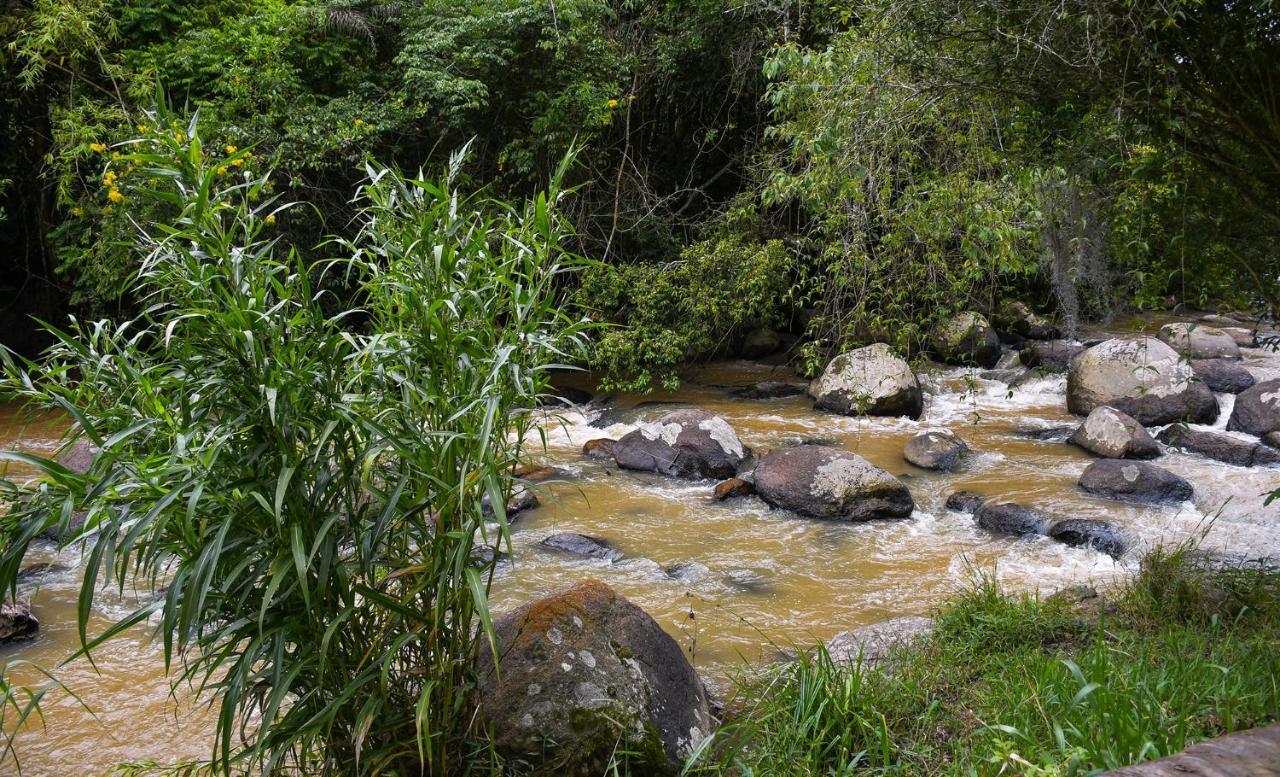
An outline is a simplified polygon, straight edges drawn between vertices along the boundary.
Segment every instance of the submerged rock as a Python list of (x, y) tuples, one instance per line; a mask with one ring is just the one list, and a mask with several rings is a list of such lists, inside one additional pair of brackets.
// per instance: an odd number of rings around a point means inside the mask
[(1089, 464), (1077, 483), (1086, 492), (1112, 499), (1154, 504), (1175, 504), (1192, 499), (1194, 489), (1188, 481), (1166, 470), (1146, 462), (1114, 459), (1102, 459)]
[(1102, 457), (1115, 458), (1150, 459), (1160, 455), (1160, 447), (1143, 426), (1130, 416), (1109, 406), (1099, 406), (1089, 413), (1086, 419), (1070, 438), (1071, 443)]
[(629, 765), (642, 774), (671, 775), (711, 731), (712, 721), (705, 688), (680, 647), (649, 615), (601, 582), (586, 579), (499, 617), (494, 623), (499, 672), (494, 670), (492, 650), (479, 651), (480, 709), (485, 723), (494, 732), (496, 749), (506, 760), (533, 763), (538, 773), (574, 776), (603, 774), (612, 756), (621, 749), (630, 753)]
[(31, 638), (35, 636), (39, 629), (39, 623), (32, 613), (29, 605), (20, 603), (0, 603), (0, 644)]
[(1085, 350), (1085, 346), (1062, 340), (1030, 343), (1019, 351), (1019, 360), (1025, 367), (1047, 371), (1066, 371), (1072, 358)]
[(762, 456), (755, 470), (755, 492), (772, 506), (816, 518), (857, 521), (885, 518), (906, 518), (912, 514), (914, 503), (909, 491), (898, 479), (850, 451), (824, 446), (802, 445), (773, 451)]
[(1179, 353), (1193, 359), (1215, 359), (1220, 358), (1241, 359), (1239, 348), (1234, 339), (1227, 333), (1214, 327), (1201, 324), (1174, 323), (1163, 326), (1158, 334), (1159, 339), (1169, 345)]
[(775, 380), (767, 380), (742, 388), (732, 391), (732, 396), (744, 399), (774, 399), (792, 397), (804, 394), (806, 389), (804, 385), (791, 382)]
[(652, 471), (671, 476), (691, 479), (732, 477), (746, 458), (747, 452), (731, 426), (721, 417), (698, 410), (681, 410), (665, 414), (653, 422), (643, 424), (614, 443), (611, 453), (621, 469)]
[(951, 316), (936, 327), (929, 340), (931, 351), (941, 362), (962, 365), (975, 365), (987, 368), (994, 367), (1000, 359), (1001, 348), (998, 336), (985, 317), (973, 311), (966, 311)]
[(1280, 464), (1280, 452), (1258, 442), (1245, 441), (1225, 434), (1191, 429), (1180, 423), (1168, 427), (1157, 436), (1164, 444), (1230, 464), (1245, 467)]
[(596, 438), (586, 442), (583, 447), (582, 452), (586, 457), (596, 459), (613, 459), (613, 448), (616, 441), (608, 438)]
[(824, 647), (833, 663), (854, 663), (860, 661), (865, 665), (880, 664), (891, 658), (895, 650), (928, 635), (933, 629), (933, 619), (921, 616), (903, 616), (878, 623), (860, 627), (840, 633), (829, 639)]
[(1190, 363), (1195, 374), (1214, 392), (1237, 394), (1253, 386), (1256, 381), (1253, 375), (1243, 365), (1228, 359), (1193, 359)]
[(720, 502), (733, 498), (749, 496), (754, 493), (754, 484), (750, 481), (736, 477), (722, 481), (716, 485), (713, 494), (714, 501)]
[(1123, 533), (1113, 525), (1102, 521), (1086, 519), (1070, 519), (1057, 522), (1050, 527), (1047, 533), (1050, 538), (1073, 547), (1088, 547), (1118, 559), (1126, 552), (1128, 543)]
[(986, 500), (985, 496), (966, 490), (961, 490), (952, 493), (947, 498), (945, 504), (945, 508), (952, 511), (964, 513), (972, 513), (979, 509)]
[(540, 543), (546, 547), (573, 555), (584, 557), (601, 559), (613, 562), (623, 559), (623, 554), (604, 540), (572, 532), (561, 532), (547, 537)]
[(1109, 405), (1131, 416), (1144, 426), (1161, 425), (1182, 420), (1200, 423), (1212, 423), (1218, 416), (1217, 401), (1206, 385), (1196, 377), (1190, 366), (1168, 345), (1154, 338), (1140, 337), (1107, 340), (1084, 351), (1072, 360), (1068, 375), (1067, 394), (1068, 410), (1078, 415), (1087, 415), (1098, 406)]
[(1059, 331), (1049, 320), (1033, 312), (1030, 307), (1021, 301), (1014, 300), (1006, 302), (994, 316), (993, 320), (997, 328), (1004, 332), (1031, 340), (1051, 340), (1059, 336)]
[(1261, 437), (1274, 432), (1280, 432), (1280, 378), (1259, 383), (1237, 395), (1232, 413), (1227, 425), (1227, 430), (1243, 432)]
[(808, 393), (816, 399), (815, 408), (850, 415), (899, 416), (918, 418), (923, 410), (923, 394), (919, 383), (909, 364), (884, 343), (878, 343), (842, 354), (831, 361), (822, 375), (811, 383)]
[(952, 471), (959, 465), (962, 459), (971, 449), (960, 437), (950, 430), (932, 430), (918, 435), (908, 440), (904, 448), (904, 458), (913, 465), (925, 469), (943, 471)]
[(1024, 536), (1041, 533), (1045, 521), (1036, 511), (1015, 503), (993, 503), (988, 501), (979, 506), (974, 514), (978, 526), (993, 533), (1017, 536)]

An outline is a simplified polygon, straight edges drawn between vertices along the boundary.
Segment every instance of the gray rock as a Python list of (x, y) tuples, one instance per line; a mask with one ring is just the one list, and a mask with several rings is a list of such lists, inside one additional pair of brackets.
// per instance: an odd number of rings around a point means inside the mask
[(904, 458), (913, 465), (925, 469), (941, 471), (953, 471), (960, 463), (963, 457), (971, 450), (967, 444), (952, 431), (943, 429), (924, 432), (908, 440), (904, 448)]
[(0, 644), (32, 638), (36, 635), (39, 629), (39, 623), (32, 613), (29, 605), (20, 603), (0, 603)]
[(1019, 360), (1026, 367), (1036, 369), (1064, 372), (1068, 369), (1071, 359), (1085, 350), (1084, 346), (1061, 340), (1029, 343), (1019, 351)]
[(993, 317), (996, 327), (1003, 332), (1031, 340), (1051, 340), (1059, 336), (1059, 331), (1050, 321), (1032, 311), (1030, 307), (1023, 302), (1014, 300), (1005, 303)]
[(993, 533), (1016, 536), (1025, 536), (1041, 533), (1045, 521), (1035, 510), (1013, 503), (993, 503), (989, 501), (978, 507), (974, 514), (978, 526)]
[(851, 452), (827, 446), (802, 445), (773, 451), (762, 456), (755, 470), (755, 492), (773, 507), (790, 510), (809, 517), (840, 520), (860, 521), (883, 518), (906, 518), (912, 514), (914, 503), (909, 491), (898, 479)]
[(826, 642), (825, 648), (833, 663), (854, 663), (860, 661), (865, 665), (882, 664), (892, 657), (895, 650), (908, 646), (931, 633), (934, 625), (932, 619), (920, 616), (905, 616), (839, 633)]
[(945, 504), (945, 508), (954, 512), (969, 513), (973, 513), (979, 509), (986, 500), (985, 496), (966, 490), (961, 490), (952, 493), (947, 498)]
[(831, 361), (822, 375), (811, 383), (809, 393), (815, 400), (815, 408), (849, 415), (906, 416), (914, 419), (919, 417), (923, 409), (923, 395), (919, 382), (907, 362), (900, 357), (886, 344), (878, 343), (842, 354)]
[(1109, 406), (1099, 406), (1092, 411), (1081, 425), (1071, 436), (1070, 442), (1099, 456), (1110, 458), (1150, 459), (1160, 455), (1160, 447), (1143, 426), (1130, 416)]
[[(532, 488), (526, 484), (518, 483), (513, 487), (512, 492), (505, 505), (505, 513), (508, 519), (513, 519), (521, 513), (539, 506), (541, 502)], [(492, 516), (494, 513), (491, 501), (486, 493), (482, 498), (482, 513), (487, 516)]]
[(1128, 546), (1128, 542), (1124, 534), (1114, 526), (1102, 521), (1086, 519), (1070, 519), (1057, 522), (1051, 526), (1047, 533), (1050, 538), (1073, 547), (1088, 547), (1116, 558), (1123, 556)]
[(493, 623), (500, 671), (495, 671), (492, 650), (479, 651), (480, 710), (485, 724), (495, 733), (495, 749), (508, 760), (535, 763), (542, 773), (572, 776), (602, 774), (618, 749), (632, 753), (628, 764), (639, 774), (674, 775), (682, 763), (711, 731), (712, 721), (705, 688), (678, 644), (646, 613), (599, 581), (586, 579), (500, 617)]
[(615, 442), (611, 450), (620, 469), (654, 471), (665, 475), (691, 479), (714, 478), (722, 479), (733, 476), (746, 458), (747, 451), (732, 428), (723, 418), (698, 410), (680, 410), (663, 415), (654, 422), (644, 423)]
[(1190, 366), (1168, 345), (1154, 338), (1139, 337), (1107, 340), (1080, 353), (1072, 360), (1068, 375), (1067, 392), (1068, 410), (1078, 415), (1087, 415), (1098, 406), (1109, 405), (1131, 416), (1144, 426), (1162, 425), (1181, 420), (1211, 424), (1218, 416), (1217, 401), (1206, 385), (1196, 377)]
[(1159, 339), (1169, 345), (1177, 352), (1192, 359), (1215, 359), (1220, 358), (1241, 359), (1239, 347), (1230, 335), (1217, 328), (1201, 324), (1181, 323), (1174, 323), (1163, 326), (1158, 334)]
[(664, 573), (670, 578), (687, 582), (693, 582), (705, 578), (710, 572), (709, 568), (704, 564), (694, 561), (685, 561), (665, 568)]
[(1180, 423), (1168, 427), (1158, 435), (1158, 439), (1164, 444), (1230, 464), (1244, 467), (1272, 465), (1280, 463), (1280, 452), (1258, 442), (1244, 441), (1225, 434), (1191, 429)]
[(1256, 346), (1255, 334), (1253, 330), (1249, 328), (1237, 326), (1224, 326), (1219, 328), (1229, 336), (1230, 336), (1239, 348), (1252, 347)]
[(768, 356), (776, 352), (782, 348), (782, 339), (776, 331), (768, 328), (760, 328), (748, 333), (744, 339), (740, 352), (742, 357), (748, 359), (756, 359)]
[(1227, 430), (1243, 432), (1261, 437), (1280, 430), (1280, 378), (1259, 383), (1237, 395), (1233, 411), (1227, 425)]
[(1261, 438), (1261, 443), (1274, 449), (1280, 450), (1280, 431), (1274, 431), (1263, 435)]
[(973, 311), (965, 311), (951, 316), (940, 323), (934, 330), (929, 339), (930, 348), (935, 357), (944, 363), (964, 365), (975, 365), (988, 368), (994, 367), (1000, 359), (1001, 348), (998, 336), (985, 317)]
[(733, 391), (732, 396), (744, 399), (774, 399), (803, 395), (807, 389), (804, 385), (791, 382), (774, 380), (767, 380)]
[(1252, 374), (1243, 365), (1228, 359), (1193, 359), (1190, 363), (1195, 374), (1214, 392), (1237, 394), (1253, 386), (1256, 381)]
[(1194, 492), (1190, 483), (1179, 476), (1149, 463), (1138, 461), (1111, 459), (1101, 459), (1090, 464), (1079, 479), (1078, 485), (1087, 492), (1110, 499), (1155, 504), (1176, 504), (1191, 499)]
[(572, 532), (561, 532), (547, 537), (540, 543), (546, 547), (573, 555), (584, 557), (601, 559), (613, 562), (623, 559), (623, 553), (612, 547), (604, 540)]

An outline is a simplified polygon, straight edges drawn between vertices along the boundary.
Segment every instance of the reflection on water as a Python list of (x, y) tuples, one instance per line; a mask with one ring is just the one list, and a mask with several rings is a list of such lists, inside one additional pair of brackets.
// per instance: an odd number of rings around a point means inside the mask
[[(1280, 553), (1275, 525), (1280, 505), (1264, 508), (1262, 495), (1280, 483), (1280, 469), (1242, 469), (1183, 454), (1168, 454), (1158, 462), (1196, 485), (1195, 504), (1158, 508), (1121, 505), (1083, 495), (1074, 485), (1090, 458), (1061, 439), (1077, 421), (1065, 412), (1063, 377), (1044, 377), (1014, 389), (966, 369), (936, 369), (922, 375), (930, 390), (923, 419), (859, 419), (816, 413), (804, 397), (759, 401), (733, 399), (732, 388), (788, 375), (779, 369), (735, 361), (701, 369), (676, 393), (644, 397), (616, 396), (610, 402), (570, 411), (548, 424), (548, 450), (540, 457), (560, 470), (559, 477), (540, 486), (543, 506), (520, 516), (513, 529), (514, 559), (502, 565), (495, 584), (493, 609), (502, 611), (586, 575), (603, 580), (650, 612), (690, 651), (696, 664), (713, 683), (721, 681), (737, 660), (773, 657), (779, 649), (815, 643), (850, 627), (904, 614), (927, 613), (977, 570), (993, 571), (1012, 588), (1048, 591), (1083, 580), (1105, 581), (1123, 572), (1152, 543), (1181, 540), (1200, 531), (1206, 515), (1217, 514), (1207, 542), (1214, 547), (1257, 554)], [(630, 472), (579, 455), (583, 442), (596, 437), (615, 438), (672, 407), (693, 405), (724, 416), (756, 452), (817, 437), (847, 448), (905, 480), (918, 506), (912, 520), (854, 525), (801, 519), (771, 509), (755, 497), (712, 503), (710, 482), (689, 482)], [(46, 729), (30, 731), (18, 744), (28, 775), (97, 774), (122, 761), (149, 757), (162, 762), (206, 756), (211, 714), (204, 706), (193, 708), (184, 689), (171, 695), (158, 648), (139, 631), (96, 652), (97, 674), (82, 660), (57, 672), (97, 715), (91, 715), (66, 695), (49, 697)], [(997, 538), (976, 529), (971, 516), (946, 511), (945, 496), (960, 487), (1024, 504), (1057, 518), (1100, 518), (1125, 526), (1140, 545), (1122, 560), (1046, 540)], [(38, 640), (2, 649), (0, 661), (26, 659), (51, 667), (76, 647), (77, 552), (55, 557), (47, 548), (31, 561), (55, 565), (24, 580), (21, 593), (31, 598), (43, 629)], [(942, 475), (916, 469), (902, 460), (902, 446), (911, 435), (934, 426), (952, 428), (976, 451), (960, 474)], [(11, 408), (0, 408), (0, 446), (44, 452), (56, 450), (59, 419), (22, 417)], [(569, 530), (606, 539), (626, 555), (616, 563), (572, 558), (539, 546), (544, 536)], [(1280, 376), (1280, 357), (1251, 350), (1245, 363), (1261, 378)], [(128, 609), (129, 602), (106, 599), (91, 628), (99, 628)], [(577, 376), (580, 387), (591, 388), (586, 376)], [(1233, 397), (1220, 398), (1228, 413)]]

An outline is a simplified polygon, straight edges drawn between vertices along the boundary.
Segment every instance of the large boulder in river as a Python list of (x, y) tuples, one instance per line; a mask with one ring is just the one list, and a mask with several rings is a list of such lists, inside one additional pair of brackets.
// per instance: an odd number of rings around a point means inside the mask
[(1153, 504), (1175, 504), (1191, 499), (1194, 493), (1191, 484), (1184, 479), (1166, 470), (1146, 462), (1112, 459), (1102, 459), (1089, 464), (1077, 483), (1084, 490), (1092, 494), (1112, 499)]
[(1045, 521), (1037, 511), (1014, 503), (997, 503), (989, 501), (979, 506), (974, 514), (978, 526), (994, 533), (1015, 536), (1025, 536), (1041, 533)]
[(884, 343), (877, 343), (839, 355), (831, 361), (822, 375), (811, 383), (808, 393), (816, 399), (814, 407), (847, 415), (905, 416), (915, 419), (919, 417), (923, 409), (923, 394), (919, 383), (909, 364)]
[(929, 341), (930, 348), (936, 358), (945, 363), (963, 365), (975, 365), (987, 368), (994, 367), (999, 360), (1001, 352), (999, 338), (985, 317), (973, 311), (966, 311), (951, 316), (940, 323), (931, 334)]
[(1227, 430), (1243, 432), (1261, 437), (1280, 430), (1280, 378), (1259, 383), (1239, 394), (1236, 398), (1233, 411), (1227, 425)]
[(952, 471), (959, 465), (964, 455), (970, 451), (969, 447), (960, 437), (950, 430), (944, 429), (924, 432), (908, 440), (904, 448), (904, 458), (910, 463), (920, 468), (939, 471)]
[(815, 518), (856, 521), (886, 518), (907, 518), (914, 510), (914, 502), (906, 486), (892, 475), (876, 467), (858, 455), (846, 450), (821, 445), (802, 445), (771, 451), (760, 458), (755, 470), (755, 492), (770, 505)]
[(1193, 359), (1213, 359), (1218, 358), (1241, 359), (1240, 350), (1233, 337), (1219, 329), (1201, 324), (1185, 323), (1172, 323), (1162, 327), (1158, 334), (1159, 339), (1169, 345), (1180, 354)]
[(615, 442), (612, 447), (612, 454), (619, 467), (625, 469), (657, 472), (670, 476), (693, 479), (712, 478), (723, 479), (734, 475), (746, 457), (746, 450), (733, 429), (723, 418), (698, 410), (678, 410), (664, 415), (652, 422), (644, 423)]
[(1213, 392), (1237, 394), (1253, 386), (1256, 381), (1251, 372), (1238, 362), (1227, 359), (1193, 359), (1190, 363), (1194, 372)]
[(1068, 440), (1072, 443), (1101, 457), (1145, 459), (1154, 458), (1160, 454), (1160, 447), (1143, 426), (1130, 416), (1110, 406), (1099, 406), (1089, 413), (1087, 418)]
[(1078, 415), (1087, 415), (1099, 405), (1109, 405), (1131, 416), (1144, 426), (1160, 425), (1183, 420), (1211, 424), (1219, 415), (1216, 399), (1206, 385), (1196, 377), (1190, 366), (1168, 345), (1154, 338), (1139, 337), (1107, 340), (1087, 349), (1072, 360), (1068, 376), (1067, 389), (1068, 410)]
[(1050, 340), (1059, 336), (1058, 330), (1051, 322), (1032, 311), (1030, 307), (1021, 301), (1014, 300), (1005, 303), (993, 317), (993, 321), (999, 330), (1008, 334), (1031, 340)]
[(1019, 361), (1028, 368), (1038, 368), (1047, 372), (1051, 371), (1066, 372), (1073, 357), (1085, 350), (1085, 346), (1063, 340), (1052, 340), (1050, 341), (1027, 343), (1019, 353)]
[(1247, 467), (1280, 464), (1280, 452), (1256, 441), (1247, 441), (1225, 434), (1191, 429), (1180, 423), (1169, 426), (1159, 434), (1158, 439), (1167, 445), (1237, 466)]
[(496, 750), (509, 761), (529, 763), (535, 774), (581, 777), (604, 774), (612, 756), (621, 750), (630, 753), (629, 764), (636, 773), (662, 775), (677, 774), (681, 764), (710, 732), (712, 721), (705, 688), (680, 647), (648, 614), (598, 580), (583, 580), (499, 617), (494, 623), (498, 664), (495, 672), (492, 650), (480, 650), (480, 713), (493, 732)]
[(25, 604), (0, 603), (0, 644), (34, 637), (38, 631), (39, 625), (37, 620), (32, 614), (30, 607)]

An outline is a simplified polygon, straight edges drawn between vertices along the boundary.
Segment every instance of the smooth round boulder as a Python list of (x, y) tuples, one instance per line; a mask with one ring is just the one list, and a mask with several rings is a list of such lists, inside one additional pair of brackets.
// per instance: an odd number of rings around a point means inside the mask
[(587, 441), (584, 445), (582, 451), (583, 455), (589, 458), (598, 459), (613, 459), (613, 447), (616, 441), (608, 438), (597, 438)]
[(1144, 426), (1156, 426), (1184, 420), (1199, 423), (1212, 423), (1218, 416), (1218, 403), (1209, 388), (1196, 377), (1190, 366), (1167, 344), (1149, 337), (1111, 339), (1090, 347), (1073, 358), (1068, 372), (1067, 399), (1069, 412), (1086, 416), (1098, 406), (1109, 405), (1131, 416)]
[(1030, 307), (1021, 301), (1014, 300), (1006, 302), (994, 316), (993, 321), (1000, 331), (1030, 340), (1051, 340), (1059, 336), (1059, 331), (1050, 321), (1032, 311)]
[(1246, 433), (1261, 437), (1276, 432), (1280, 432), (1280, 378), (1258, 383), (1237, 395), (1232, 414), (1228, 420), (1227, 429)]
[(914, 502), (906, 486), (894, 476), (872, 465), (862, 457), (847, 450), (817, 445), (802, 445), (771, 451), (760, 458), (755, 470), (755, 492), (769, 505), (814, 518), (855, 521), (908, 518), (914, 509)]
[(495, 671), (493, 651), (482, 649), (478, 659), (481, 716), (494, 735), (494, 747), (507, 761), (531, 763), (537, 773), (582, 777), (604, 773), (612, 757), (621, 750), (629, 753), (629, 766), (639, 774), (672, 775), (711, 731), (712, 720), (705, 688), (680, 647), (648, 614), (598, 580), (583, 580), (495, 619), (496, 654), (501, 658)]
[(1040, 533), (1045, 520), (1034, 510), (1015, 503), (993, 503), (988, 501), (984, 503), (973, 513), (978, 526), (992, 533), (1015, 536), (1026, 536)]
[(36, 635), (39, 629), (39, 623), (32, 613), (29, 605), (21, 603), (0, 603), (0, 644), (32, 638)]
[(974, 513), (986, 500), (985, 496), (969, 490), (960, 490), (948, 495), (944, 505), (947, 510), (963, 513)]
[(1158, 435), (1158, 439), (1164, 444), (1230, 464), (1245, 467), (1274, 465), (1280, 462), (1280, 452), (1258, 442), (1241, 440), (1230, 435), (1191, 429), (1179, 423), (1169, 426)]
[(815, 408), (847, 415), (902, 416), (918, 419), (923, 410), (923, 394), (916, 376), (907, 362), (896, 354), (887, 344), (877, 343), (839, 355), (829, 363), (824, 373), (810, 384), (809, 393), (815, 400)]
[(1225, 358), (1237, 360), (1241, 358), (1240, 350), (1233, 337), (1220, 329), (1202, 324), (1186, 323), (1172, 323), (1162, 327), (1157, 336), (1162, 341), (1169, 345), (1180, 354), (1193, 359), (1210, 359)]
[(678, 410), (664, 415), (653, 422), (644, 423), (615, 442), (612, 447), (612, 455), (621, 469), (655, 472), (685, 479), (725, 478), (733, 476), (746, 457), (746, 450), (733, 429), (723, 418), (700, 410)]
[(1112, 459), (1103, 459), (1092, 462), (1085, 470), (1077, 482), (1080, 488), (1089, 493), (1114, 500), (1156, 504), (1177, 504), (1191, 499), (1194, 492), (1190, 483), (1179, 476), (1147, 462)]
[(1093, 410), (1069, 439), (1071, 443), (1099, 456), (1110, 458), (1148, 459), (1157, 457), (1160, 453), (1160, 447), (1143, 426), (1130, 416), (1110, 406), (1099, 406)]
[(962, 365), (975, 365), (987, 368), (994, 367), (999, 361), (1001, 348), (998, 336), (985, 317), (973, 311), (965, 311), (948, 317), (935, 328), (929, 339), (930, 348), (935, 357), (944, 363)]
[(1124, 534), (1113, 525), (1103, 521), (1087, 519), (1068, 519), (1056, 523), (1048, 529), (1047, 534), (1050, 538), (1073, 547), (1087, 547), (1118, 559), (1125, 553), (1128, 543)]
[(909, 463), (924, 469), (939, 471), (953, 471), (960, 463), (962, 459), (971, 449), (960, 437), (949, 429), (926, 431), (908, 440), (904, 448), (904, 457)]
[(1213, 392), (1237, 394), (1253, 386), (1256, 381), (1251, 372), (1238, 362), (1227, 359), (1193, 359), (1190, 363), (1193, 371)]

